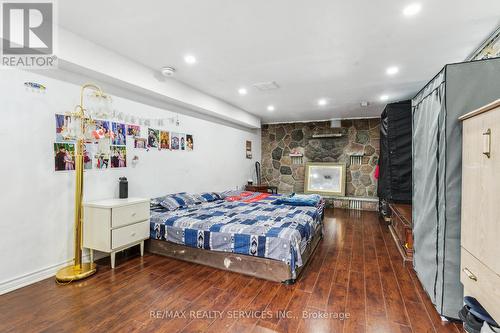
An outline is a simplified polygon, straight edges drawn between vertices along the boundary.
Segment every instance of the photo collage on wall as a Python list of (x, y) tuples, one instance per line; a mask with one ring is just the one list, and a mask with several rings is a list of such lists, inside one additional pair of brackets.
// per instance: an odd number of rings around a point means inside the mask
[[(127, 167), (127, 135), (133, 141), (133, 149), (143, 149), (148, 151), (152, 148), (160, 150), (194, 151), (194, 140), (192, 134), (176, 133), (147, 127), (147, 132), (143, 132), (140, 125), (123, 123), (106, 120), (95, 120), (90, 124), (86, 124), (87, 131), (83, 154), (84, 170), (99, 170), (111, 168), (120, 168)], [(75, 169), (76, 144), (77, 136), (81, 123), (68, 115), (55, 114), (56, 138), (54, 145), (54, 155), (55, 171), (69, 171)]]
[(177, 150), (186, 151), (193, 151), (194, 147), (194, 140), (192, 134), (188, 134), (172, 132), (150, 128), (148, 128), (147, 139), (141, 138), (135, 138), (134, 147), (141, 149), (146, 149), (155, 148), (159, 150), (169, 150), (173, 151)]

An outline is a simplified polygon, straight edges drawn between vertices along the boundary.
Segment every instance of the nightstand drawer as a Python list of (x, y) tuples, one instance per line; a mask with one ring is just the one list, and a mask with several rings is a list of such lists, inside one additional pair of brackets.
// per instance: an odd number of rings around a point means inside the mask
[(149, 218), (149, 202), (144, 202), (142, 203), (132, 204), (127, 206), (117, 207), (112, 209), (112, 223), (111, 227), (113, 228), (145, 220)]
[(146, 221), (134, 224), (120, 228), (112, 230), (112, 238), (111, 236), (112, 244), (112, 249), (116, 249), (130, 244), (134, 242), (142, 240), (149, 237), (149, 230), (150, 228), (149, 221)]
[(461, 266), (460, 279), (464, 286), (465, 296), (472, 296), (479, 300), (484, 308), (497, 320), (500, 318), (500, 277), (468, 252), (467, 250), (462, 247), (461, 250)]

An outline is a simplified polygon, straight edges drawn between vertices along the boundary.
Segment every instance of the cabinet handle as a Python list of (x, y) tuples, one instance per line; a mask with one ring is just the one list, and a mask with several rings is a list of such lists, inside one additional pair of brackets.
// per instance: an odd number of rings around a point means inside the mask
[(134, 233), (133, 231), (131, 234), (132, 237), (136, 235), (135, 231)]
[(130, 215), (133, 217), (137, 216), (136, 215), (136, 212), (134, 212)]
[(487, 129), (487, 131), (483, 133), (483, 154), (490, 158), (491, 154), (491, 129)]
[(462, 271), (466, 274), (468, 278), (474, 281), (477, 281), (477, 277), (469, 270), (470, 269), (464, 268)]

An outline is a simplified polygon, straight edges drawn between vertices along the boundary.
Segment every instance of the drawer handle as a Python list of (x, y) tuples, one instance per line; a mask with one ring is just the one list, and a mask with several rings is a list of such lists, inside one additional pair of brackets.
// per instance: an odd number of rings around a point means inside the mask
[(474, 281), (477, 281), (477, 278), (469, 269), (465, 268), (464, 267), (463, 271), (467, 276), (470, 279)]
[(133, 231), (131, 234), (132, 237), (136, 235), (135, 231), (134, 233)]
[(487, 131), (483, 133), (483, 154), (487, 156), (487, 158), (490, 158), (491, 154), (491, 129), (487, 129)]
[(136, 215), (136, 212), (134, 212), (130, 215), (133, 217), (137, 216)]

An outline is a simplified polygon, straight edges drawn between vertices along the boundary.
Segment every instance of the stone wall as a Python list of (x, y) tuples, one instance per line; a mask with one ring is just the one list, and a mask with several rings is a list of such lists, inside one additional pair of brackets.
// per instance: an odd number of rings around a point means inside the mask
[[(305, 162), (343, 162), (347, 163), (346, 178), (346, 196), (376, 197), (376, 191), (377, 182), (374, 176), (375, 167), (378, 163), (379, 153), (380, 119), (360, 119), (358, 120), (342, 120), (340, 129), (330, 128), (330, 121), (318, 122), (275, 124), (262, 125), (262, 183), (278, 187), (279, 193), (304, 192)], [(292, 164), (292, 160), (289, 154), (294, 149), (304, 154), (302, 164)], [(341, 133), (342, 137), (326, 138), (311, 138), (316, 134), (332, 134)], [(360, 156), (361, 164), (350, 164), (352, 154)]]

